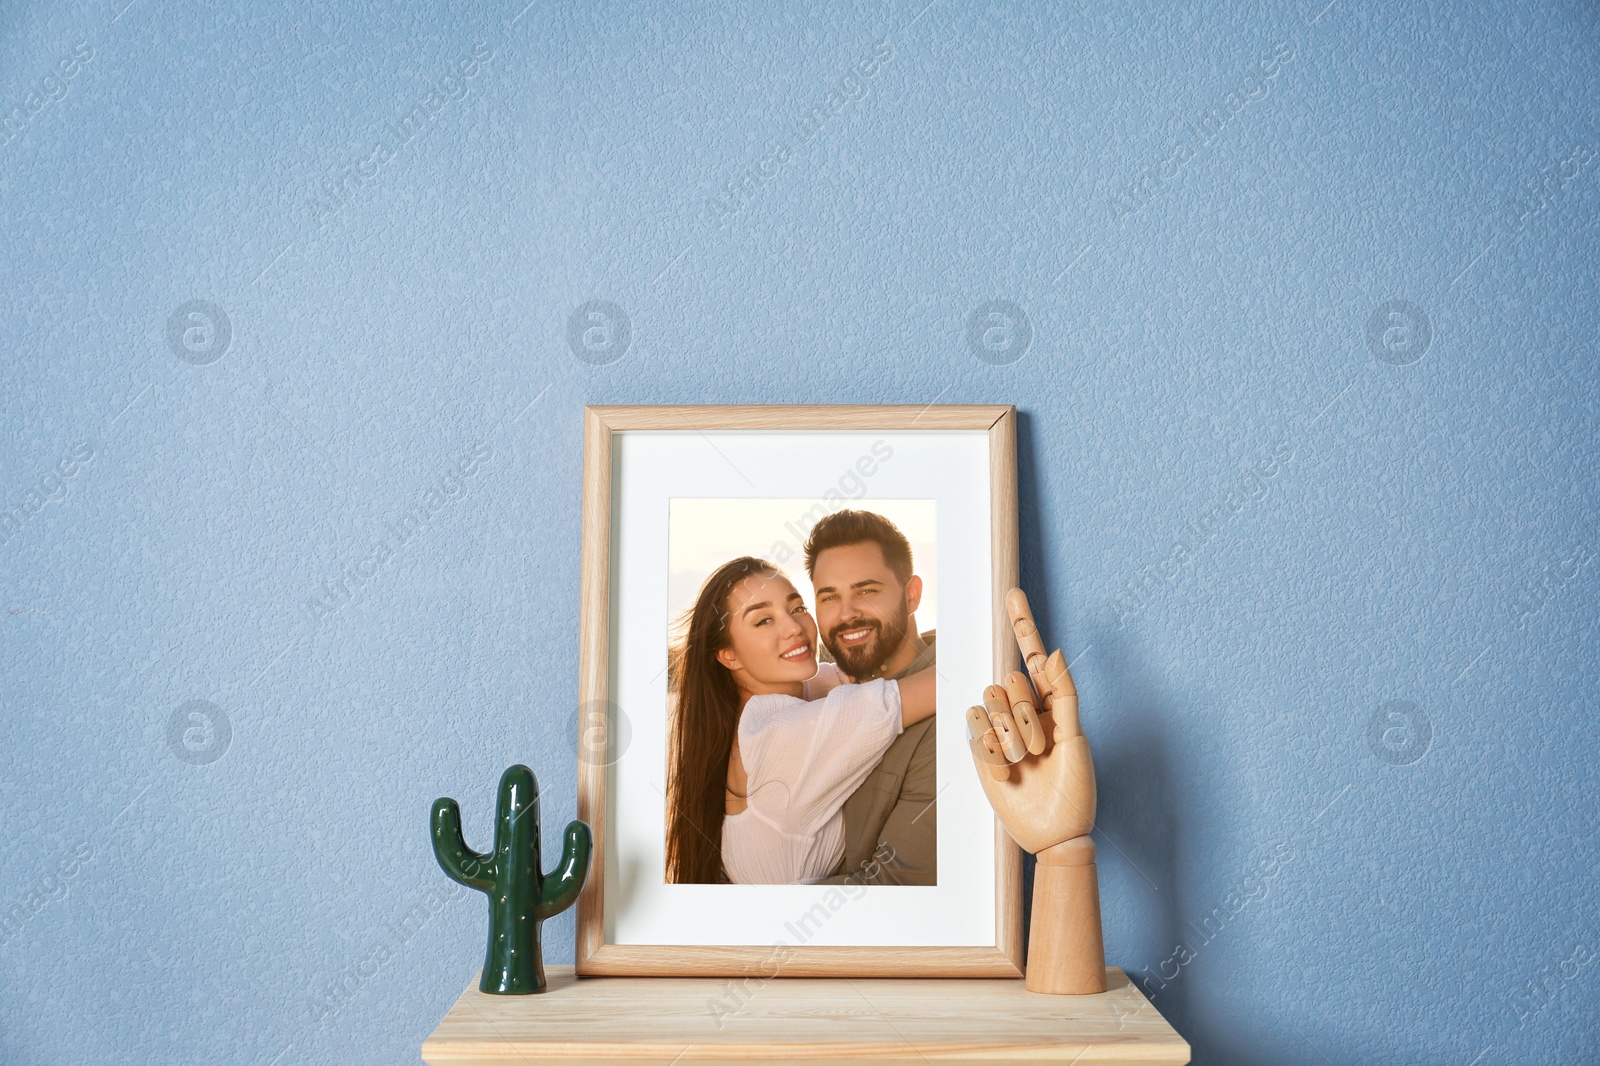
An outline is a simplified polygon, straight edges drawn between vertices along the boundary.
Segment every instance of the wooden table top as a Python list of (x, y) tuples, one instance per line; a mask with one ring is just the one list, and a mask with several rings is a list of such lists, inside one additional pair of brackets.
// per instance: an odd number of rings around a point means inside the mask
[(505, 996), (480, 993), (475, 979), (422, 1047), (423, 1060), (436, 1066), (473, 1064), (615, 1062), (638, 1066), (691, 1066), (755, 1060), (779, 1066), (824, 1060), (839, 1064), (915, 1063), (921, 1066), (975, 1064), (1186, 1064), (1191, 1049), (1119, 968), (1107, 968), (1107, 992), (1086, 996), (1051, 996), (1026, 992), (1021, 979), (750, 978), (575, 977), (571, 966), (547, 966), (548, 991), (539, 995)]

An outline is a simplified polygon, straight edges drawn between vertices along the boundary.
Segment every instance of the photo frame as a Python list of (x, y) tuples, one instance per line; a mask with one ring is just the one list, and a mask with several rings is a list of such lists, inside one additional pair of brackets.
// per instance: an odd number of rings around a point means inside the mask
[[(577, 905), (576, 972), (581, 975), (689, 976), (1014, 977), (1022, 975), (1021, 853), (989, 808), (969, 755), (964, 713), (993, 681), (1021, 665), (1002, 600), (1017, 581), (1016, 412), (1010, 405), (664, 405), (585, 408), (582, 519), (577, 813), (594, 831), (593, 866)], [(667, 754), (672, 723), (667, 692), (667, 649), (679, 611), (716, 552), (732, 553), (742, 537), (810, 588), (798, 550), (816, 520), (843, 507), (893, 516), (930, 556), (937, 542), (938, 661), (937, 666), (937, 878), (917, 884), (671, 883), (666, 879)], [(779, 522), (791, 504), (796, 518)]]

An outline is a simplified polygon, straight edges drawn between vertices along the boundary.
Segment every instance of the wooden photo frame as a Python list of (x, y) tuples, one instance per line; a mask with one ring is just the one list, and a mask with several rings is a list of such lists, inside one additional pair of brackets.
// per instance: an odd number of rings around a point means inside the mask
[[(580, 631), (578, 815), (594, 833), (592, 868), (577, 905), (576, 972), (581, 975), (738, 976), (757, 981), (776, 976), (1016, 977), (1021, 975), (1021, 852), (992, 813), (970, 760), (964, 714), (988, 685), (1021, 665), (1002, 601), (1018, 578), (1015, 407), (995, 405), (731, 405), (727, 406), (593, 406), (585, 408)], [(843, 507), (912, 517), (937, 538), (937, 709), (937, 869), (933, 883), (668, 883), (666, 775), (672, 704), (667, 693), (667, 643), (712, 551), (684, 530), (710, 530), (706, 544), (729, 545), (773, 529), (771, 552), (763, 538), (747, 554), (773, 559), (809, 590), (809, 570), (794, 553), (812, 522)], [(809, 504), (796, 520), (774, 524), (783, 506)]]

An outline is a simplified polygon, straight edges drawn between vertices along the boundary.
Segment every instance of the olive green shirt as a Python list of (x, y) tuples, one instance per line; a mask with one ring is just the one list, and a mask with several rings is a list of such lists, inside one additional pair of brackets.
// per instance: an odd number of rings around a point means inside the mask
[[(870, 775), (845, 803), (845, 851), (839, 865), (825, 884), (935, 885), (936, 881), (936, 715), (907, 727), (895, 740)], [(897, 680), (935, 665), (935, 630), (920, 635), (927, 646), (912, 663), (892, 677)]]

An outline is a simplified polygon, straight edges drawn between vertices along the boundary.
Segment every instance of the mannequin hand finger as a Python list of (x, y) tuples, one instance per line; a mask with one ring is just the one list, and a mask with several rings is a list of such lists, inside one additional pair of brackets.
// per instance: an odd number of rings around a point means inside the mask
[(1027, 747), (1017, 727), (1005, 689), (997, 685), (990, 685), (984, 691), (984, 702), (991, 722), (1000, 742), (1001, 749), (1010, 762), (1020, 761), (1027, 753)]
[[(975, 741), (968, 741), (975, 758), (995, 781), (1007, 781), (1011, 775), (1010, 766), (996, 745), (990, 750), (985, 748), (984, 743)], [(994, 738), (992, 733), (986, 736), (991, 742)], [(989, 761), (995, 758), (999, 761)]]
[(1042, 638), (1034, 621), (1027, 598), (1020, 588), (1014, 588), (1006, 595), (1006, 606), (1024, 665), (1036, 689), (1041, 696), (1047, 695), (1049, 691), (1044, 679), (1044, 671), (1047, 655)]
[(982, 707), (974, 707), (968, 712), (969, 730), (979, 728), (974, 719), (982, 718), (984, 732), (977, 738), (969, 739), (969, 746), (975, 761), (983, 766), (993, 779), (1000, 781), (1008, 780), (1010, 775), (1009, 763), (1000, 749), (998, 740), (992, 728), (988, 726), (987, 712)]
[(1020, 672), (1014, 671), (1005, 678), (1005, 689), (1018, 730), (1028, 753), (1038, 755), (1044, 752), (1048, 739), (1044, 725), (1039, 719), (1035, 701), (1037, 697), (1028, 677)]
[(1051, 709), (1054, 714), (1057, 738), (1068, 738), (1081, 735), (1077, 692), (1063, 654), (1058, 648), (1048, 659), (1045, 670), (1048, 686), (1052, 694)]
[(970, 743), (972, 744), (974, 757), (984, 764), (1006, 766), (1009, 762), (1002, 749), (998, 736), (992, 727), (989, 715), (985, 708), (974, 706), (967, 713)]

